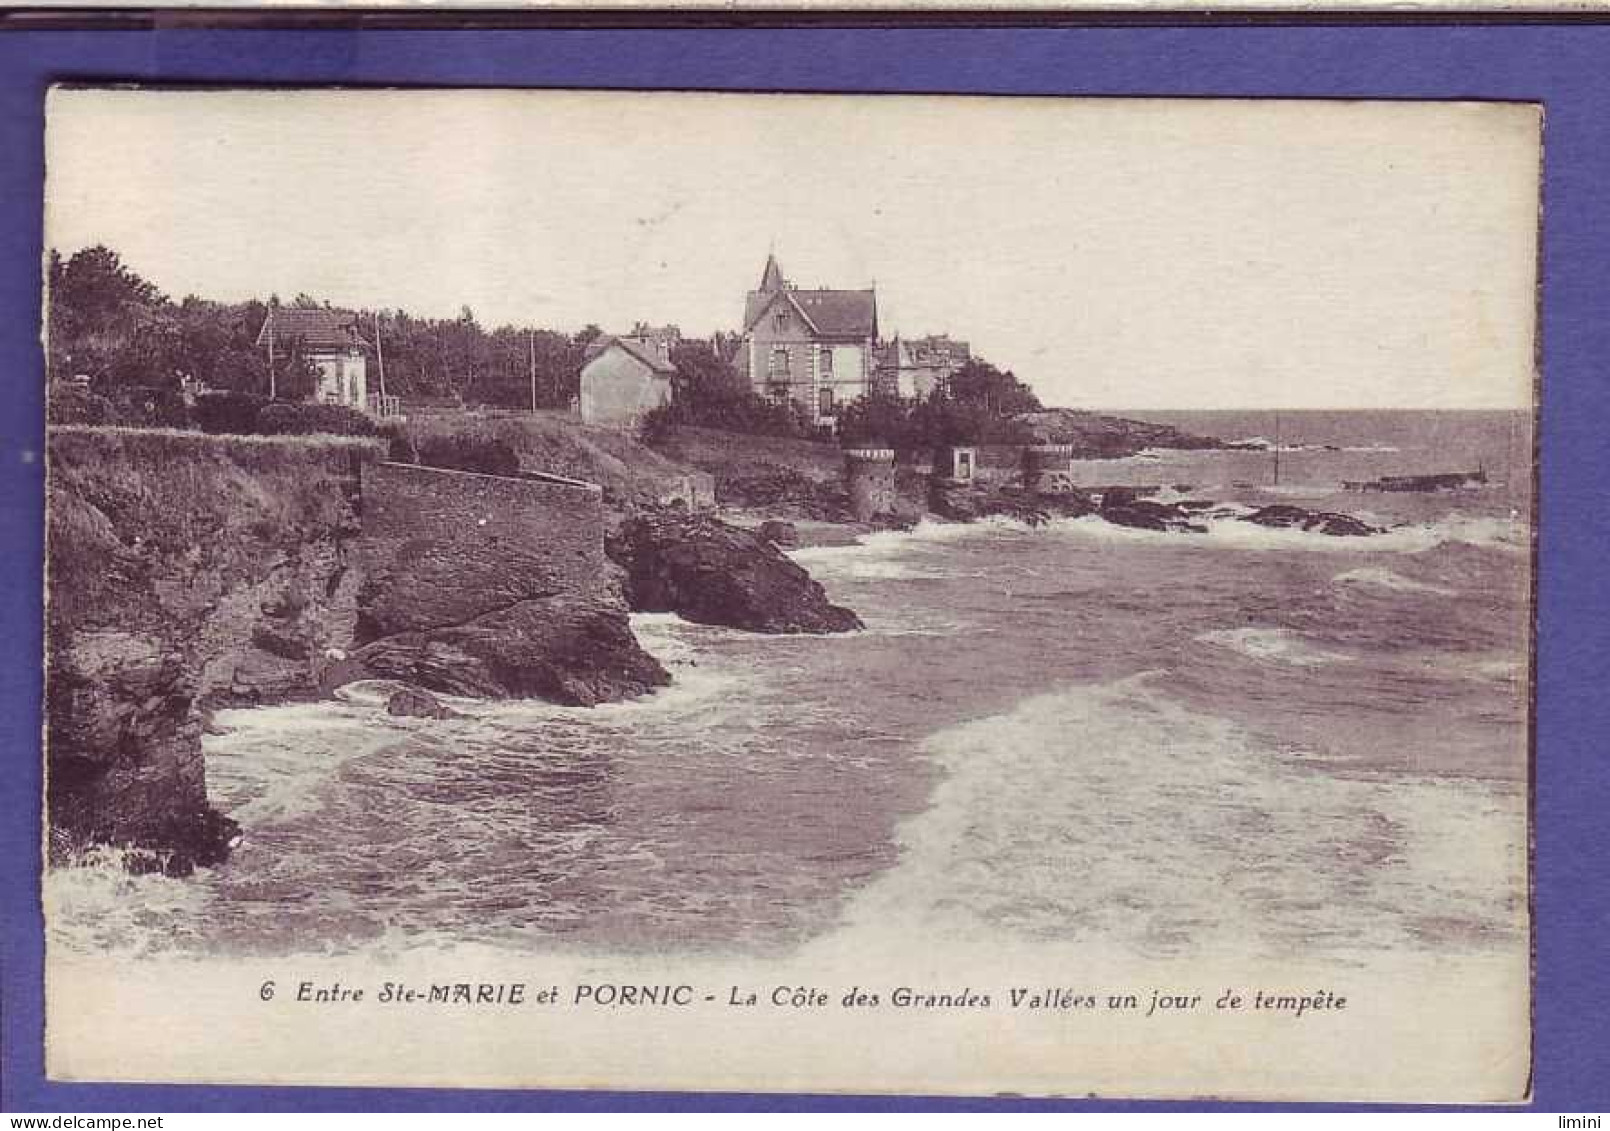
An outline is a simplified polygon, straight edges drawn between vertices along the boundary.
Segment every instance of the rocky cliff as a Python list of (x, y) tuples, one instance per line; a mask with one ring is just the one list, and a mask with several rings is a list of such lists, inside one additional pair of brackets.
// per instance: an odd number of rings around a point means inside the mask
[(221, 858), (236, 830), (208, 806), (200, 737), (207, 706), (272, 701), (316, 694), (326, 669), (350, 638), (356, 615), (355, 543), (359, 532), (359, 468), (380, 454), (373, 442), (328, 438), (240, 438), (165, 431), (56, 428), (50, 433), (47, 509), (47, 792), (53, 844), (62, 849), (87, 841), (141, 845), (164, 853), (162, 865), (177, 873)]

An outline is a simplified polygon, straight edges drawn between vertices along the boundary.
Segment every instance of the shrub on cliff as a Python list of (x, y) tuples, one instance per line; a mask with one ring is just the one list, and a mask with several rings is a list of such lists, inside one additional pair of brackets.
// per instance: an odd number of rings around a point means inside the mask
[(809, 438), (816, 434), (815, 424), (806, 410), (792, 399), (776, 400), (761, 396), (748, 389), (717, 388), (688, 396), (650, 411), (639, 424), (638, 437), (643, 444), (654, 446), (669, 439), (678, 425), (699, 426), (740, 433), (780, 437)]
[(349, 436), (375, 436), (378, 430), (372, 419), (363, 413), (343, 405), (285, 402), (276, 401), (263, 407), (258, 414), (256, 431), (269, 435), (294, 435), (327, 434)]
[(460, 432), (422, 437), (416, 443), (418, 463), (426, 466), (504, 476), (515, 476), (520, 470), (519, 458), (511, 446), (501, 439), (476, 433)]
[(100, 383), (98, 389), (112, 405), (112, 419), (108, 422), (126, 426), (146, 428), (188, 428), (191, 422), (189, 410), (179, 389), (173, 388)]
[(647, 412), (638, 423), (637, 438), (640, 443), (652, 447), (662, 444), (668, 440), (673, 433), (681, 415), (673, 404), (664, 404)]
[(267, 398), (256, 394), (227, 390), (218, 390), (197, 395), (192, 412), (195, 423), (204, 433), (248, 435), (258, 432), (258, 418), (261, 410), (270, 403)]

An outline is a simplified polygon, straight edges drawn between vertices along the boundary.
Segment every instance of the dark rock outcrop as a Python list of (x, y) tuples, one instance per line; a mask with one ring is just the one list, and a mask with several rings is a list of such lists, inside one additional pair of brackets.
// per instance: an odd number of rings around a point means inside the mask
[(1033, 526), (1043, 525), (1050, 516), (1040, 497), (1024, 493), (1016, 488), (1001, 488), (985, 483), (956, 484), (936, 479), (931, 482), (928, 495), (928, 508), (934, 514), (949, 521), (969, 522), (991, 517), (1005, 517)]
[(1391, 475), (1368, 481), (1345, 481), (1344, 485), (1348, 490), (1390, 492), (1416, 492), (1427, 493), (1486, 485), (1488, 479), (1484, 468), (1475, 471), (1411, 475)]
[(1185, 533), (1206, 533), (1206, 527), (1194, 521), (1192, 512), (1179, 504), (1160, 503), (1150, 500), (1136, 497), (1128, 493), (1109, 490), (1103, 497), (1099, 514), (1103, 520), (1121, 526), (1155, 531)]
[(402, 716), (438, 719), (461, 718), (462, 714), (442, 704), (432, 693), (416, 688), (404, 688), (393, 693), (387, 701), (387, 713), (394, 716)]
[(47, 746), (50, 758), (47, 792), (53, 832), (63, 833), (51, 841), (59, 852), (88, 842), (142, 847), (161, 853), (159, 869), (178, 874), (223, 861), (239, 833), (238, 824), (212, 810), (206, 801), (204, 764), (200, 745), (201, 715), (194, 709), (195, 673), (186, 656), (152, 635), (101, 629), (83, 632), (52, 647), (47, 706)]
[(356, 677), (393, 679), (445, 694), (487, 698), (538, 698), (566, 705), (589, 706), (639, 695), (671, 682), (667, 671), (632, 637), (625, 609), (601, 596), (574, 594), (532, 599), (482, 615), (462, 624), (400, 633), (374, 641), (357, 650), (349, 659), (349, 673)]
[(1243, 521), (1273, 528), (1289, 528), (1335, 536), (1363, 536), (1383, 533), (1382, 529), (1349, 515), (1339, 513), (1310, 511), (1304, 508), (1284, 504), (1264, 507), (1249, 515), (1242, 516)]
[(821, 586), (803, 569), (760, 536), (707, 517), (672, 511), (655, 511), (630, 515), (606, 540), (606, 553), (625, 570), (624, 591), (632, 610), (676, 613), (691, 621), (767, 633), (833, 633), (861, 628), (861, 621), (851, 610), (831, 604)]

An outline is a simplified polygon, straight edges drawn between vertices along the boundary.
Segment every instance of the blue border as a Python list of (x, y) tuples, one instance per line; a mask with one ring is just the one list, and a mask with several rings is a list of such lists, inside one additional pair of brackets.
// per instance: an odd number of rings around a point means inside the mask
[[(42, 397), (38, 321), (43, 95), (48, 81), (77, 78), (213, 82), (907, 91), (1043, 94), (1530, 99), (1546, 104), (1544, 381), (1537, 782), (1538, 937), (1536, 1111), (1590, 1112), (1610, 1109), (1610, 885), (1606, 879), (1607, 767), (1600, 735), (1610, 734), (1610, 649), (1606, 641), (1610, 430), (1610, 26), (1559, 23), (1546, 25), (1390, 27), (1374, 26), (656, 30), (11, 32), (0, 36), (0, 348), (10, 410), (0, 415), (0, 519), (9, 583), (0, 599), (0, 637), (8, 659), (0, 672), (0, 736), (8, 765), (0, 798), (0, 898), (4, 952), (0, 1109), (13, 1112), (272, 1110), (816, 1110), (1148, 1109), (1239, 1105), (1091, 1104), (923, 1099), (84, 1085), (53, 1084), (42, 1080), (41, 926), (37, 907)], [(1442, 1023), (1458, 1025), (1457, 1002)]]

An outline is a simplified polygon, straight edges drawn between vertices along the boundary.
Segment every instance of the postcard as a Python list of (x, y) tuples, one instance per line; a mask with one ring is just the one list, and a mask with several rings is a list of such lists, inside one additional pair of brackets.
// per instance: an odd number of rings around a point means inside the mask
[(48, 409), (46, 867), (48, 1074), (55, 1080), (1521, 1103), (1531, 1082), (1530, 745), (1541, 108), (1525, 103), (68, 86), (48, 97), (45, 244)]

